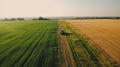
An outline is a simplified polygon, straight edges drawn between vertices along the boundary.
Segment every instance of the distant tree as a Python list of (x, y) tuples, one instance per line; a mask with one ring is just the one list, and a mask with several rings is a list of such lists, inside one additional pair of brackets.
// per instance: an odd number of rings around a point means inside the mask
[(39, 17), (38, 20), (50, 20), (47, 18)]
[(5, 19), (5, 21), (9, 19), (5, 18), (4, 21)]
[(24, 20), (24, 18), (17, 18), (17, 20)]
[(36, 20), (34, 17), (33, 20)]
[(40, 17), (37, 19), (42, 20), (43, 20), (43, 17)]

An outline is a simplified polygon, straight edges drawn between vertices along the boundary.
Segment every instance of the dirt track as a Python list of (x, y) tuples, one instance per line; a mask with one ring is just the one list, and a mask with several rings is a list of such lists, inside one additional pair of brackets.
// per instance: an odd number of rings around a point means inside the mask
[(58, 23), (59, 27), (58, 33), (60, 38), (60, 45), (59, 43), (60, 50), (60, 67), (75, 67), (74, 64), (74, 62), (69, 48), (69, 44), (68, 43), (65, 35), (61, 35), (60, 32), (61, 29), (63, 29), (62, 25), (59, 21)]

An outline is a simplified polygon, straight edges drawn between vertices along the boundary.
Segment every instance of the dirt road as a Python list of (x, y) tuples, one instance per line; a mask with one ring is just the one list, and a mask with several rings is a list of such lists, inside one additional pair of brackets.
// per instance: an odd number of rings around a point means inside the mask
[(70, 48), (65, 35), (61, 35), (60, 32), (61, 29), (63, 29), (63, 27), (61, 23), (60, 22), (59, 20), (58, 23), (59, 28), (58, 33), (60, 40), (60, 45), (59, 43), (60, 51), (60, 67), (75, 67), (74, 60), (70, 51)]

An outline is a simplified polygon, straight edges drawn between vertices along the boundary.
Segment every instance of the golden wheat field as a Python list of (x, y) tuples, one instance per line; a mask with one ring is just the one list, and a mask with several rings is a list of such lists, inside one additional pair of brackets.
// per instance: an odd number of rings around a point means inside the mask
[(83, 34), (96, 44), (104, 50), (105, 50), (106, 53), (110, 56), (116, 61), (119, 63), (120, 63), (120, 20), (110, 19), (96, 19), (94, 20), (67, 20), (67, 23), (70, 24), (71, 27), (78, 33)]

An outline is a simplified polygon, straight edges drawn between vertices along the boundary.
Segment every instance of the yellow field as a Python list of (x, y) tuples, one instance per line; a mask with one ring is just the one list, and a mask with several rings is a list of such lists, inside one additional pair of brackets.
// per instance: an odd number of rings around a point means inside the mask
[(67, 24), (68, 22), (72, 28), (77, 32), (81, 34), (83, 34), (96, 44), (99, 46), (109, 54), (107, 55), (110, 55), (113, 59), (119, 63), (120, 63), (120, 20), (116, 20), (108, 19), (110, 20), (104, 19), (97, 19), (95, 20), (67, 20)]

